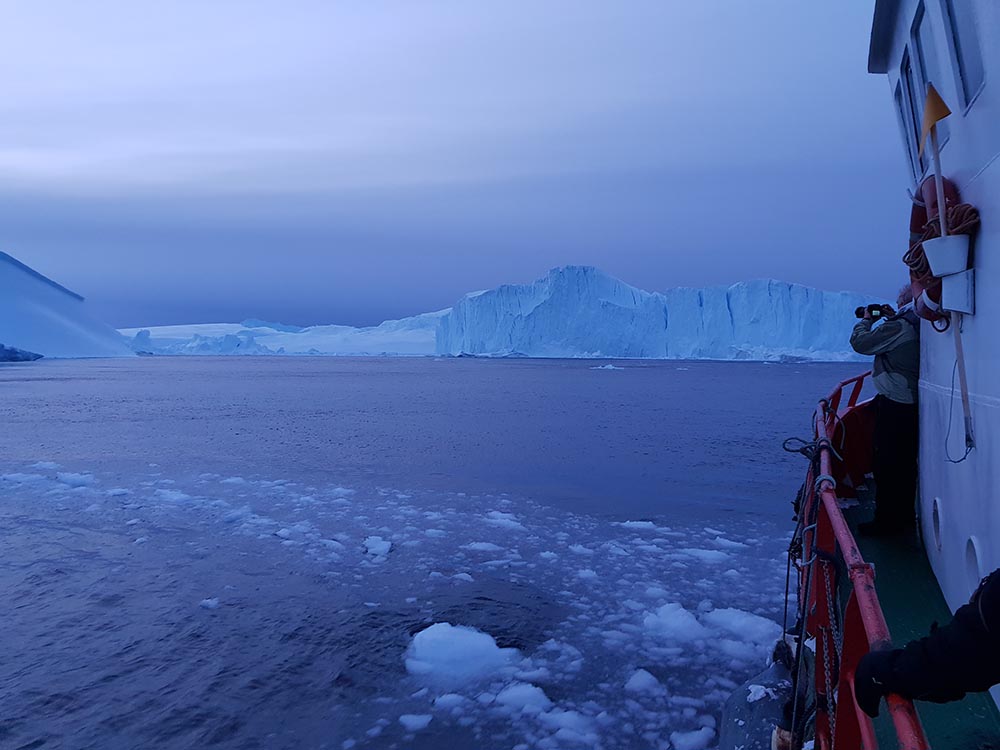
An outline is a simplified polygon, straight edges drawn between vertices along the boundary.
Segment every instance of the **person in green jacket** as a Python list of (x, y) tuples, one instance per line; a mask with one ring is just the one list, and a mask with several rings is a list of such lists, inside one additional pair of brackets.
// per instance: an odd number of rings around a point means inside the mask
[(904, 287), (898, 301), (899, 313), (887, 305), (883, 306), (883, 322), (876, 324), (869, 311), (855, 326), (850, 339), (851, 347), (860, 354), (874, 357), (872, 381), (878, 393), (874, 400), (875, 420), (873, 473), (876, 485), (876, 508), (874, 520), (859, 526), (861, 534), (874, 536), (900, 534), (913, 527), (915, 519), (914, 509), (917, 485), (918, 426), (919, 335), (921, 322), (913, 309), (908, 287)]

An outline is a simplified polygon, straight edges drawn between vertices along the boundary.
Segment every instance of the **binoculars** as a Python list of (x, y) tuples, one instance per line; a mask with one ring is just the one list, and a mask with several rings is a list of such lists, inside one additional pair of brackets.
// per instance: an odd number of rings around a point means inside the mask
[(860, 319), (865, 317), (866, 311), (872, 319), (881, 319), (885, 314), (885, 305), (876, 303), (865, 306), (860, 306), (856, 308), (855, 313), (856, 317)]

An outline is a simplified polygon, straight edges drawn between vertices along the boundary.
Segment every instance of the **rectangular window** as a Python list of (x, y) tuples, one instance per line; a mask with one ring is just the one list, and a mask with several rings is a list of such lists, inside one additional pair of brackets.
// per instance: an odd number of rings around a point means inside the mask
[(917, 162), (917, 157), (915, 145), (910, 135), (911, 131), (910, 120), (910, 116), (907, 110), (903, 95), (902, 84), (902, 80), (895, 85), (894, 98), (897, 110), (901, 134), (906, 151), (911, 170), (915, 177), (919, 177), (916, 166)]
[(966, 106), (970, 105), (984, 83), (984, 68), (972, 4), (965, 1), (945, 0), (950, 32), (959, 69), (960, 85)]
[[(942, 69), (940, 65), (940, 57), (934, 43), (931, 21), (925, 11), (924, 4), (920, 3), (915, 18), (913, 29), (913, 43), (918, 71), (920, 84), (917, 89), (919, 109), (919, 116), (918, 120), (922, 121), (922, 111), (928, 84), (933, 83), (940, 94), (944, 91), (943, 84)], [(949, 132), (948, 122), (945, 120), (938, 123), (937, 127), (939, 143), (943, 144), (947, 140)]]
[(915, 175), (919, 178), (927, 168), (926, 156), (918, 155), (924, 97), (918, 92), (909, 51), (908, 49), (904, 54), (901, 69), (901, 78), (905, 100), (905, 108), (909, 117), (907, 139), (910, 145)]

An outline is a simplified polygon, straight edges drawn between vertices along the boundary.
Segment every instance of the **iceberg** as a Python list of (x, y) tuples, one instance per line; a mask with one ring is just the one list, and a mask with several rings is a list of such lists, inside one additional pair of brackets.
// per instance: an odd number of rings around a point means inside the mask
[(215, 323), (122, 329), (121, 333), (131, 339), (131, 346), (136, 352), (171, 355), (311, 355), (344, 356), (425, 356), (435, 354), (436, 334), (440, 319), (448, 309), (397, 320), (386, 321), (376, 326), (362, 327), (327, 325), (300, 327), (249, 319), (241, 323)]
[(871, 301), (851, 292), (830, 292), (774, 280), (759, 280), (702, 289), (678, 287), (662, 293), (642, 291), (591, 267), (570, 266), (556, 269), (530, 285), (507, 285), (460, 300), (441, 320), (437, 336), (437, 353), (450, 355), (745, 360), (856, 360), (847, 343), (856, 307)]
[(760, 280), (700, 289), (679, 287), (660, 293), (637, 289), (592, 267), (570, 266), (554, 269), (532, 284), (511, 284), (467, 294), (451, 308), (361, 328), (333, 325), (302, 327), (251, 319), (242, 322), (122, 329), (135, 351), (159, 354), (237, 354), (533, 357), (544, 358), (636, 358), (776, 361), (789, 360), (841, 361), (859, 359), (847, 345), (855, 308), (872, 300), (850, 292), (830, 292), (774, 280)]
[(0, 354), (0, 361), (26, 361), (39, 358), (114, 357), (133, 355), (128, 342), (123, 336), (91, 315), (83, 298), (27, 266), (6, 253), (0, 252)]

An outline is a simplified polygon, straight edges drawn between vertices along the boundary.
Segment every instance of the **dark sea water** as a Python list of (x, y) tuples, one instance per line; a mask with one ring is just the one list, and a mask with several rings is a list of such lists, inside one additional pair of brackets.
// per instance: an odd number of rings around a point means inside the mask
[[(152, 358), (129, 361), (54, 361), (0, 366), (0, 596), (5, 603), (0, 658), (0, 747), (79, 748), (623, 747), (710, 746), (723, 701), (767, 656), (769, 627), (780, 619), (789, 505), (805, 466), (779, 448), (783, 437), (808, 434), (808, 418), (817, 398), (860, 366), (679, 362), (616, 362), (617, 370), (592, 361), (278, 358)], [(408, 673), (404, 661), (414, 633), (444, 621), (490, 634), (500, 647), (519, 649), (510, 666), (462, 683)], [(659, 683), (645, 690), (625, 685), (642, 668)]]

